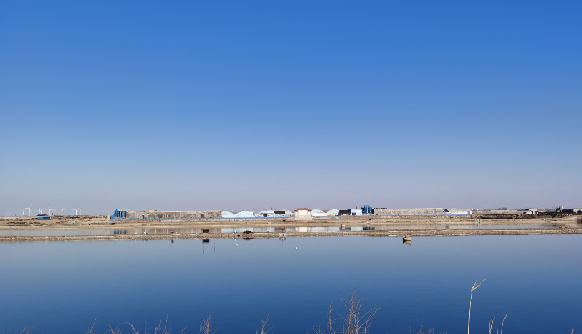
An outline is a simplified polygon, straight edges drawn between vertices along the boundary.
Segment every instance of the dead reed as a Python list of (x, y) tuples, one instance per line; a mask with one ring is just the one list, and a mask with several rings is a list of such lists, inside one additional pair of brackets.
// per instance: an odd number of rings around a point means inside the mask
[[(324, 327), (320, 325), (313, 328), (314, 334), (369, 334), (372, 321), (380, 309), (379, 305), (364, 312), (364, 306), (365, 302), (364, 298), (356, 294), (355, 288), (348, 299), (340, 295), (340, 300), (343, 306), (341, 313), (333, 309), (333, 303), (330, 303), (326, 316), (326, 323)], [(130, 330), (128, 334), (172, 334), (172, 329), (168, 325), (168, 317), (165, 322), (160, 321), (156, 326), (148, 327), (146, 322), (143, 329), (136, 329), (132, 323), (126, 323)], [(203, 320), (200, 326), (199, 334), (216, 334), (217, 331), (213, 324), (212, 314)], [(256, 329), (256, 334), (272, 334), (274, 331), (274, 326), (270, 324), (270, 318), (268, 315), (261, 323), (260, 327)], [(503, 334), (504, 323), (508, 316), (507, 313), (502, 321), (501, 328), (494, 327), (494, 322), (495, 318), (489, 319), (488, 330), (489, 334)], [(469, 308), (468, 325), (468, 334), (470, 334), (471, 312), (473, 292), (482, 285), (485, 280), (478, 282), (476, 280), (471, 288)], [(110, 327), (104, 334), (123, 334), (123, 330), (118, 327)], [(424, 324), (421, 324), (419, 331), (414, 334), (434, 334), (436, 330), (430, 329), (424, 332)], [(95, 327), (96, 320), (92, 326), (87, 329), (85, 334), (97, 334)], [(30, 334), (32, 327), (25, 327), (19, 334)], [(183, 334), (187, 328), (184, 328), (178, 333)], [(575, 333), (573, 328), (571, 334)], [(412, 334), (412, 328), (409, 333)]]
[[(333, 307), (333, 303), (330, 303), (327, 314), (327, 320), (325, 328), (319, 327), (313, 329), (316, 334), (367, 334), (372, 323), (371, 322), (381, 307), (374, 307), (363, 313), (364, 298), (356, 295), (356, 290), (354, 289), (351, 294), (349, 299), (345, 299), (342, 295), (340, 299), (345, 309), (345, 313), (341, 314), (334, 311)], [(339, 318), (334, 318), (335, 313)]]

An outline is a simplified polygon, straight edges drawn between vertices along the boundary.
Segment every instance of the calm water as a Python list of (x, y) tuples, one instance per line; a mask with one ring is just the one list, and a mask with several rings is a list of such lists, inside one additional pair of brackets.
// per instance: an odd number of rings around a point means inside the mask
[[(324, 232), (347, 231), (380, 230), (424, 229), (529, 229), (552, 228), (558, 227), (558, 225), (455, 225), (433, 224), (419, 224), (415, 225), (367, 226), (348, 226), (344, 227), (336, 226), (308, 226), (286, 227), (240, 227), (221, 227), (209, 228), (211, 233), (226, 233), (241, 232), (245, 230), (256, 232), (276, 232), (280, 231), (291, 232)], [(170, 234), (171, 230), (175, 233), (202, 233), (202, 227), (198, 228), (122, 228), (100, 229), (86, 229), (32, 230), (0, 230), (0, 236), (61, 236), (84, 235), (136, 234), (141, 234), (145, 232), (149, 234)], [(580, 225), (572, 224), (573, 227), (580, 227)]]
[(254, 333), (262, 318), (270, 315), (276, 333), (303, 333), (324, 322), (326, 309), (330, 302), (339, 303), (338, 294), (348, 295), (354, 287), (368, 300), (367, 306), (382, 306), (373, 327), (375, 333), (409, 333), (409, 326), (415, 331), (424, 320), (425, 329), (434, 327), (438, 332), (463, 333), (466, 327), (470, 287), (476, 279), (488, 279), (473, 295), (472, 328), (474, 332), (487, 332), (488, 319), (495, 317), (497, 325), (507, 312), (506, 333), (570, 333), (571, 329), (582, 330), (582, 235), (556, 236), (490, 236), (413, 238), (411, 246), (403, 245), (401, 238), (345, 237), (275, 239), (269, 240), (189, 240), (62, 242), (0, 244), (0, 333), (14, 333), (27, 326), (34, 326), (34, 333), (80, 333), (95, 321), (97, 329), (104, 333), (107, 325), (118, 326), (130, 333), (125, 322), (143, 325), (146, 320), (150, 325), (168, 316), (173, 330), (188, 326), (187, 333), (197, 333), (201, 320), (211, 312), (219, 333)]

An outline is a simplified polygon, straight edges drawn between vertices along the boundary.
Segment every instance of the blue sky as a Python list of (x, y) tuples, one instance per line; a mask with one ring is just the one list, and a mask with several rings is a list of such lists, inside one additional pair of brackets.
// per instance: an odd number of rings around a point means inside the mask
[(178, 1), (170, 3), (143, 1), (95, 1), (83, 2), (3, 1), (0, 6), (0, 215), (13, 215), (32, 203), (34, 208), (81, 208), (87, 213), (109, 213), (115, 208), (173, 210), (296, 208), (346, 208), (369, 204), (376, 207), (521, 207), (582, 206), (582, 138), (579, 130), (582, 119), (582, 4), (578, 1), (365, 1)]

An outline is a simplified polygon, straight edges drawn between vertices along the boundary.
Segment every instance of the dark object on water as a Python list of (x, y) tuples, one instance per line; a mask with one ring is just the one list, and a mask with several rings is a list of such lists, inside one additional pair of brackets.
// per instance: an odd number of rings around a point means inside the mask
[(241, 233), (246, 234), (250, 234), (254, 232), (247, 230), (246, 230), (245, 231)]
[(209, 229), (202, 229), (202, 233), (209, 233)]
[(411, 245), (411, 237), (409, 236), (404, 236), (403, 239), (403, 244), (410, 245)]

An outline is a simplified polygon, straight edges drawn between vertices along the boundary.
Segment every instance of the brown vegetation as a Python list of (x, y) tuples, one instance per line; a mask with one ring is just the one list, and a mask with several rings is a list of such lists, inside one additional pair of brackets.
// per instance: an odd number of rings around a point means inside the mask
[[(314, 334), (368, 334), (376, 313), (380, 310), (379, 306), (374, 307), (366, 311), (363, 308), (365, 301), (363, 297), (357, 295), (354, 288), (348, 300), (340, 295), (340, 299), (343, 305), (343, 313), (340, 313), (333, 309), (333, 303), (330, 303), (326, 317), (326, 322), (325, 326), (313, 327)], [(160, 321), (157, 326), (149, 327), (146, 322), (143, 330), (138, 330), (130, 323), (125, 323), (131, 329), (130, 334), (171, 334), (171, 329), (168, 325), (168, 319), (164, 322)], [(217, 331), (212, 322), (212, 315), (209, 316), (203, 320), (200, 326), (199, 334), (216, 334)], [(256, 329), (256, 334), (269, 334), (273, 333), (274, 326), (269, 324), (270, 320), (268, 315), (261, 323), (260, 327)], [(470, 334), (470, 330), (472, 298), (473, 292), (482, 285), (485, 280), (481, 280), (478, 284), (476, 280), (471, 288), (468, 323), (468, 334)], [(488, 329), (490, 334), (503, 334), (503, 326), (508, 314), (506, 314), (502, 321), (501, 328), (494, 327), (494, 318), (489, 321)], [(110, 327), (104, 334), (121, 334), (124, 332), (118, 327)], [(96, 334), (95, 324), (88, 328), (85, 334)], [(29, 334), (33, 327), (27, 327), (18, 334)], [(415, 334), (425, 334), (424, 330), (424, 325), (421, 323), (419, 331)], [(426, 334), (435, 334), (435, 329), (429, 329)], [(179, 334), (183, 334), (187, 328), (183, 328)], [(412, 334), (412, 328), (409, 332)]]

